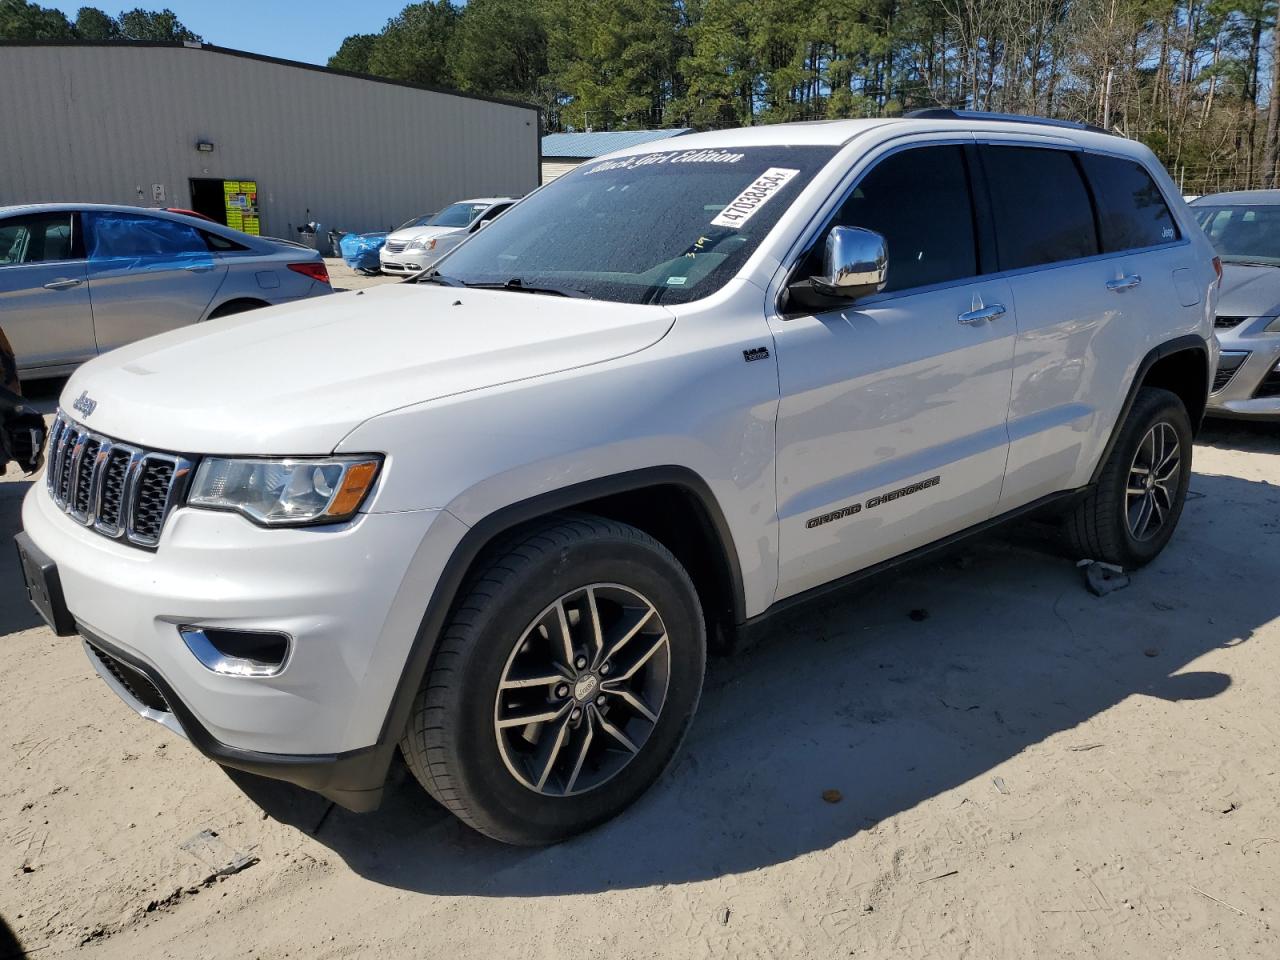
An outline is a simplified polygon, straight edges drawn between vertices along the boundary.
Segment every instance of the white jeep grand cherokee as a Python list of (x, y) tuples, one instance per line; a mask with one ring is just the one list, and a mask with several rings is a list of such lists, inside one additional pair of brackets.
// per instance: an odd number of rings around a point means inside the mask
[(512, 843), (553, 842), (613, 817), (652, 784), (672, 758), (697, 708), (709, 638), (728, 638), (784, 606), (1033, 509), (1059, 509), (1079, 555), (1137, 568), (1166, 546), (1180, 515), (1215, 357), (1213, 251), (1165, 173), (1145, 147), (1077, 125), (935, 111), (922, 116), (761, 127), (696, 135), (591, 161), (524, 200), (416, 281), (232, 316), (121, 348), (84, 366), (68, 383), (50, 443), (48, 477), (26, 495), (19, 545), (32, 598), (59, 634), (79, 633), (94, 669), (136, 712), (166, 725), (219, 763), (298, 783), (356, 810), (376, 807), (396, 748), (431, 795), (481, 832)]

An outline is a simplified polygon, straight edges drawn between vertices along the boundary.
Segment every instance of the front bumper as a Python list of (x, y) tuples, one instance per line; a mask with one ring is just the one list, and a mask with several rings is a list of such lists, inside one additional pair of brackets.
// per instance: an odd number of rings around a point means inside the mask
[(1223, 372), (1225, 364), (1244, 359), (1228, 378), (1221, 372), (1209, 397), (1206, 411), (1208, 415), (1222, 417), (1280, 419), (1280, 333), (1265, 333), (1265, 328), (1273, 318), (1259, 317), (1248, 319), (1230, 330), (1219, 330), (1217, 334), (1221, 347), (1219, 369)]
[(426, 268), (437, 258), (433, 250), (407, 250), (396, 253), (387, 253), (384, 247), (380, 252), (380, 267), (383, 273), (398, 275), (404, 275), (417, 273)]
[[(185, 736), (205, 754), (225, 765), (294, 782), (358, 809), (373, 806), (399, 733), (383, 729), (431, 589), (464, 525), (439, 511), (360, 515), (350, 523), (328, 527), (265, 530), (234, 514), (179, 508), (168, 518), (158, 550), (151, 553), (105, 538), (68, 517), (53, 503), (44, 484), (36, 483), (24, 499), (24, 535), (56, 564), (65, 602), (97, 672), (135, 711)], [(215, 673), (200, 663), (178, 634), (179, 624), (276, 631), (293, 637), (294, 647), (285, 669), (275, 677), (241, 677)], [(111, 667), (111, 661), (141, 675), (161, 696), (159, 703), (136, 679), (133, 691)]]

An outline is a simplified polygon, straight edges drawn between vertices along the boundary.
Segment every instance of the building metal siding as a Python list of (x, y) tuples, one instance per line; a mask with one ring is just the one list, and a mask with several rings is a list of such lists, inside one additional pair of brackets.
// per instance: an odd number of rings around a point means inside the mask
[(541, 182), (545, 184), (573, 170), (584, 161), (577, 159), (550, 158), (544, 157), (541, 166)]
[[(524, 194), (540, 183), (539, 121), (535, 108), (415, 88), (197, 47), (126, 45), (0, 46), (0, 130), (0, 205), (54, 200), (152, 205), (152, 183), (166, 186), (165, 206), (191, 207), (190, 177), (257, 181), (263, 234), (296, 239), (295, 228), (308, 219), (354, 231), (384, 229), (462, 198)], [(197, 152), (196, 141), (213, 142), (213, 153)]]

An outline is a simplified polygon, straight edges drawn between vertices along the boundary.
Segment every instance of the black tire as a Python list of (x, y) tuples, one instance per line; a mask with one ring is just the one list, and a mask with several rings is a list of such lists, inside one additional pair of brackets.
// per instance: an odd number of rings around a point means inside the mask
[[(1193, 439), (1189, 416), (1180, 398), (1167, 390), (1145, 387), (1140, 390), (1095, 486), (1066, 519), (1065, 530), (1069, 547), (1076, 558), (1098, 560), (1130, 569), (1140, 568), (1153, 560), (1164, 548), (1172, 536), (1183, 508), (1191, 474)], [(1132, 528), (1128, 506), (1131, 472), (1140, 446), (1162, 423), (1171, 428), (1179, 444), (1176, 484), (1169, 478), (1170, 502), (1160, 501), (1165, 513), (1159, 528), (1147, 538), (1139, 539)]]
[(211, 312), (206, 319), (210, 320), (249, 311), (270, 305), (264, 301), (248, 300), (242, 299), (230, 301), (221, 305)]
[[(610, 819), (631, 804), (658, 779), (676, 753), (699, 703), (706, 659), (705, 628), (698, 596), (691, 580), (674, 556), (656, 540), (631, 526), (590, 515), (556, 515), (523, 531), (488, 552), (463, 588), (416, 700), (401, 747), (410, 770), (435, 799), (473, 828), (497, 840), (522, 846), (556, 843)], [(641, 719), (646, 735), (637, 752), (598, 786), (583, 792), (550, 796), (519, 780), (499, 743), (498, 714), (505, 709), (498, 686), (515, 659), (530, 647), (520, 640), (559, 599), (592, 585), (614, 584), (639, 593), (652, 606), (666, 632), (666, 681), (655, 724)], [(549, 703), (560, 694), (554, 687), (538, 694)], [(613, 701), (587, 719), (597, 720), (615, 707)], [(540, 738), (559, 721), (550, 721), (533, 732)], [(567, 699), (577, 703), (577, 685)], [(582, 713), (594, 710), (589, 698)]]

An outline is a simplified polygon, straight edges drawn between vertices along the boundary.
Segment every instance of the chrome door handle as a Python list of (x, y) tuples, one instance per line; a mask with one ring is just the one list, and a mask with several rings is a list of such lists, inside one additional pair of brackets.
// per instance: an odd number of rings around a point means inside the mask
[(957, 317), (958, 323), (966, 325), (976, 325), (1003, 316), (1006, 312), (1006, 306), (997, 303), (962, 313)]
[(83, 280), (78, 278), (68, 278), (57, 280), (44, 284), (44, 289), (55, 290), (61, 290), (70, 289), (78, 286), (83, 283)]
[(1107, 289), (1116, 292), (1122, 292), (1129, 289), (1135, 288), (1141, 284), (1141, 277), (1137, 275), (1129, 275), (1111, 280), (1106, 283)]
[(184, 269), (189, 272), (197, 273), (201, 273), (210, 271), (214, 268), (212, 264), (206, 264), (199, 263), (195, 264), (187, 265)]

